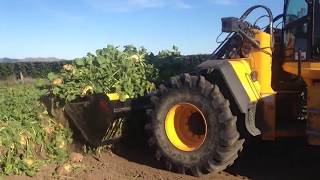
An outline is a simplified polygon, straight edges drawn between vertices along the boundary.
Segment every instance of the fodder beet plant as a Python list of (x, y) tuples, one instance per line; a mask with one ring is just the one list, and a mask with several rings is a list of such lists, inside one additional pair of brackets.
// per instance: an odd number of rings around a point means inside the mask
[(35, 174), (40, 167), (46, 164), (57, 162), (63, 162), (68, 156), (68, 150), (67, 146), (70, 141), (70, 134), (68, 130), (50, 118), (44, 106), (40, 103), (39, 99), (45, 92), (36, 88), (34, 85), (19, 85), (5, 86), (0, 84), (0, 175), (25, 174), (32, 176)]
[(127, 97), (133, 98), (146, 93), (150, 92), (156, 88), (153, 82), (157, 77), (158, 72), (152, 65), (145, 62), (145, 56), (148, 54), (144, 48), (137, 48), (133, 46), (125, 46), (122, 51), (117, 47), (109, 45), (105, 48), (97, 50), (95, 55), (88, 53), (85, 57), (77, 59), (71, 64), (66, 64), (60, 72), (56, 74), (49, 72), (48, 79), (53, 83), (49, 93), (57, 97), (63, 102), (69, 102), (90, 93), (118, 93), (122, 101)]

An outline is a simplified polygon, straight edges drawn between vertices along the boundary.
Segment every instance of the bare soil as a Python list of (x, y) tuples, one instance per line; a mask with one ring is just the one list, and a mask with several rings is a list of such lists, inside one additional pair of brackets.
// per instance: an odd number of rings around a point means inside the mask
[[(243, 179), (266, 180), (289, 179), (287, 180), (297, 179), (316, 180), (320, 179), (320, 148), (308, 146), (303, 140), (283, 140), (275, 142), (263, 142), (255, 140), (246, 146), (240, 157), (233, 166), (229, 168), (225, 171), (217, 174), (211, 174), (198, 178), (185, 175), (181, 175), (169, 172), (164, 170), (161, 164), (154, 160), (152, 153), (148, 151), (145, 147), (130, 146), (121, 144), (117, 145), (112, 152), (102, 152), (99, 157), (92, 155), (85, 155), (80, 168), (65, 176), (53, 176), (57, 166), (53, 165), (43, 168), (33, 179), (50, 179), (54, 178), (63, 179), (88, 179), (125, 180), (130, 179), (153, 180), (169, 180), (173, 179), (188, 180), (198, 180), (196, 179), (210, 180), (214, 179), (219, 180), (236, 180)], [(25, 176), (11, 176), (6, 179), (32, 179)]]

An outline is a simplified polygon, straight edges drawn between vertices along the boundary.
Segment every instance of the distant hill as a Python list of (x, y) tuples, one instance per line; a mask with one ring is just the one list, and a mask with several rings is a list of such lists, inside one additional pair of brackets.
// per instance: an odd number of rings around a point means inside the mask
[(14, 63), (18, 61), (17, 59), (4, 58), (0, 58), (0, 63), (10, 63), (10, 62)]
[(42, 58), (38, 57), (40, 58), (30, 58), (18, 59), (4, 58), (0, 58), (0, 63), (9, 63), (24, 62), (51, 62), (62, 61), (66, 61), (66, 59), (60, 59), (52, 57), (46, 58)]

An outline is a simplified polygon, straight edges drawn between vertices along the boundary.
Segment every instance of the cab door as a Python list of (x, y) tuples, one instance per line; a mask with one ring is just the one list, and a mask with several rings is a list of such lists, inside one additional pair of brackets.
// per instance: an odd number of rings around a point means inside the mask
[(301, 60), (306, 60), (311, 57), (311, 52), (307, 50), (310, 49), (310, 43), (312, 31), (311, 21), (310, 17), (313, 16), (309, 14), (312, 12), (312, 3), (309, 3), (305, 0), (287, 0), (285, 5), (284, 26), (284, 41), (285, 57), (285, 61), (291, 61), (298, 60), (298, 52), (301, 51)]

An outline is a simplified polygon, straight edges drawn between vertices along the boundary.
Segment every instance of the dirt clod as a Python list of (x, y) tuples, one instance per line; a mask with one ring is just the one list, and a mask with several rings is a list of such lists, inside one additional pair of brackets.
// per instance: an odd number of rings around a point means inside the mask
[(69, 158), (72, 163), (78, 163), (83, 161), (83, 155), (79, 153), (71, 152), (73, 153), (71, 153)]

